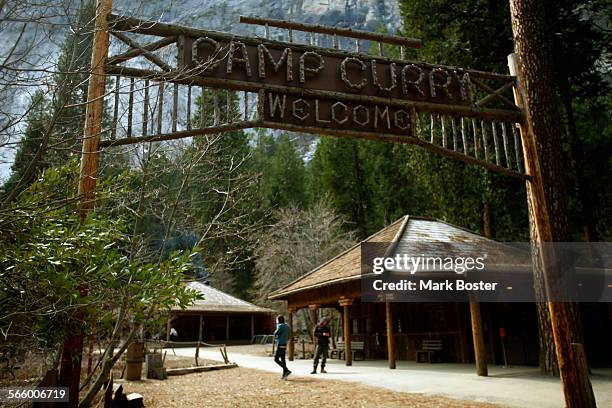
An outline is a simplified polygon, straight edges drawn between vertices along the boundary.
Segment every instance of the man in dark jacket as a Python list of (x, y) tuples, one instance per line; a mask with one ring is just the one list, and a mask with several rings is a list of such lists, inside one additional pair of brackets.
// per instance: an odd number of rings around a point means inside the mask
[(282, 379), (286, 380), (291, 373), (291, 371), (287, 368), (286, 363), (286, 349), (290, 334), (290, 327), (286, 324), (283, 316), (279, 315), (277, 318), (277, 326), (274, 334), (277, 345), (274, 360), (283, 370)]
[(329, 322), (328, 318), (324, 317), (315, 328), (314, 333), (317, 342), (314, 360), (314, 365), (313, 370), (310, 374), (316, 374), (318, 364), (320, 358), (321, 360), (321, 373), (326, 373), (325, 368), (326, 361), (328, 353), (329, 345), (329, 341), (331, 334), (329, 326)]

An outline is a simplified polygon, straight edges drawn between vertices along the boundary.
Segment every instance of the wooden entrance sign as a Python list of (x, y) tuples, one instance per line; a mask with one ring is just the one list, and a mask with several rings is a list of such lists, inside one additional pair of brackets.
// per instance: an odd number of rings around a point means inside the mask
[[(405, 48), (419, 46), (419, 40), (311, 25), (243, 17), (241, 21), (288, 29), (288, 42), (255, 37), (248, 37), (111, 15), (111, 32), (119, 44), (127, 45), (130, 49), (109, 58), (106, 73), (115, 76), (115, 92), (108, 99), (114, 106), (113, 128), (108, 139), (99, 144), (104, 147), (150, 141), (159, 141), (240, 129), (260, 127), (419, 145), (438, 154), (487, 168), (492, 171), (525, 179), (520, 137), (517, 127), (523, 120), (523, 115), (512, 99), (515, 76), (409, 61), (402, 58)], [(400, 58), (361, 53), (360, 41), (378, 41), (380, 51), (385, 44), (400, 47)], [(317, 47), (314, 40), (298, 43), (295, 31), (306, 31), (311, 39), (331, 36), (333, 48)], [(213, 106), (205, 106), (200, 118), (192, 118), (192, 105), (196, 97), (208, 94)], [(130, 37), (132, 33), (162, 38), (142, 45)], [(170, 97), (162, 84), (173, 83), (171, 105), (162, 103)], [(240, 105), (243, 112), (236, 112), (236, 97), (227, 96), (241, 91)], [(159, 120), (156, 130), (150, 122), (168, 116), (168, 125)], [(351, 50), (340, 49), (348, 41), (358, 44)], [(132, 63), (137, 57), (143, 62), (138, 69)], [(133, 118), (138, 111), (143, 119), (138, 122)], [(147, 108), (144, 93), (149, 87)], [(167, 56), (176, 55), (176, 64)]]
[[(112, 0), (98, 0), (96, 28), (81, 168), (80, 206), (83, 216), (92, 209), (99, 151), (112, 146), (167, 140), (259, 127), (418, 145), (434, 153), (527, 181), (531, 203), (546, 204), (536, 150), (533, 141), (529, 106), (518, 108), (511, 91), (520, 87), (515, 76), (408, 61), (404, 57), (406, 47), (420, 47), (420, 41), (401, 37), (242, 16), (241, 22), (264, 25), (266, 38), (245, 37), (109, 14)], [(561, 303), (550, 303), (550, 313), (567, 406), (595, 406), (585, 402), (590, 386), (588, 377), (579, 376), (567, 333), (565, 309)], [(511, 0), (515, 27), (532, 20), (525, 0)], [(349, 316), (350, 299), (342, 299), (347, 366), (351, 364)], [(542, 205), (535, 218), (541, 241), (547, 241), (550, 220), (546, 213), (548, 205)], [(110, 129), (102, 129), (102, 108), (106, 99), (113, 113)], [(126, 49), (108, 58), (108, 33)], [(544, 259), (547, 290), (554, 286), (554, 264)], [(286, 30), (287, 42), (269, 39), (269, 27)], [(363, 41), (379, 44), (377, 56), (362, 52)], [(385, 45), (399, 47), (399, 57), (384, 56)], [(197, 118), (192, 113), (197, 96), (204, 102)], [(536, 38), (541, 29), (539, 24), (531, 24), (529, 34)], [(113, 77), (112, 90), (105, 94), (106, 78)], [(147, 44), (140, 44), (142, 35), (158, 37)], [(537, 55), (519, 45), (518, 55)], [(298, 33), (305, 34), (306, 41), (299, 42)], [(347, 49), (346, 42), (355, 44), (354, 49)]]

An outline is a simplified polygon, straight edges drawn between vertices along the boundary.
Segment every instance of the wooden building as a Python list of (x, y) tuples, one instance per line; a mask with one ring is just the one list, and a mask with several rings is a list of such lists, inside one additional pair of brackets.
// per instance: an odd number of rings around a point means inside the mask
[[(352, 365), (350, 348), (351, 342), (364, 342), (364, 351), (367, 359), (388, 359), (390, 368), (395, 368), (396, 359), (415, 360), (417, 351), (423, 347), (424, 340), (437, 339), (442, 344), (444, 361), (465, 363), (477, 361), (478, 375), (487, 375), (487, 362), (502, 364), (506, 361), (515, 365), (538, 365), (538, 340), (535, 305), (531, 303), (490, 303), (464, 302), (453, 303), (433, 302), (361, 302), (361, 247), (357, 244), (300, 278), (271, 294), (269, 299), (287, 301), (289, 324), (293, 324), (293, 315), (300, 309), (308, 308), (315, 318), (318, 310), (331, 307), (342, 313), (343, 337), (346, 351), (346, 365)], [(399, 253), (410, 253), (411, 247), (417, 243), (421, 246), (428, 243), (443, 243), (451, 247), (464, 242), (502, 245), (486, 237), (446, 223), (428, 219), (405, 216), (366, 239), (364, 242), (386, 243)], [(527, 278), (531, 276), (530, 265), (521, 265), (523, 272)], [(295, 346), (289, 343), (289, 359), (293, 358)]]
[(177, 332), (177, 341), (202, 341), (208, 343), (241, 344), (249, 344), (254, 336), (260, 334), (271, 334), (274, 329), (274, 311), (267, 308), (260, 307), (230, 295), (201, 282), (194, 281), (186, 283), (188, 287), (201, 293), (204, 298), (196, 301), (185, 309), (172, 309), (167, 325), (167, 340), (170, 340), (170, 329), (174, 328)]

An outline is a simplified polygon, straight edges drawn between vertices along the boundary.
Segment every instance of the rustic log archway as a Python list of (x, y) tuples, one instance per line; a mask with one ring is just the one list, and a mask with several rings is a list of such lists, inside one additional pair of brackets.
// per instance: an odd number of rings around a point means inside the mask
[[(540, 152), (535, 140), (549, 117), (538, 118), (533, 108), (539, 101), (517, 79), (536, 81), (539, 70), (528, 64), (533, 57), (545, 56), (541, 48), (531, 46), (525, 36), (541, 36), (542, 4), (523, 0), (511, 0), (513, 23), (519, 61), (511, 75), (500, 74), (414, 62), (404, 60), (404, 47), (420, 47), (419, 40), (281, 21), (243, 18), (244, 23), (263, 24), (268, 35), (270, 26), (287, 30), (288, 43), (265, 38), (244, 37), (143, 20), (111, 14), (112, 0), (97, 0), (97, 11), (79, 185), (80, 211), (84, 218), (93, 208), (99, 149), (148, 141), (161, 141), (247, 128), (262, 127), (418, 145), (435, 153), (526, 181), (531, 211), (538, 234), (534, 238), (533, 245), (553, 240), (550, 204), (547, 199), (540, 161)], [(568, 334), (567, 314), (563, 304), (550, 302), (549, 308), (567, 407), (595, 406), (588, 374), (576, 360)], [(213, 89), (212, 118), (206, 118), (206, 109), (201, 109), (197, 129), (192, 121), (191, 110), (194, 88), (203, 96), (208, 88)], [(222, 124), (218, 88), (227, 91), (226, 104), (232, 102), (231, 92), (243, 92), (243, 115), (239, 118), (232, 109), (226, 109), (226, 118)], [(557, 270), (553, 255), (547, 252), (537, 261), (543, 268), (547, 293), (554, 293)], [(346, 364), (350, 365), (349, 299), (343, 300), (345, 328)], [(68, 363), (61, 373), (73, 390), (78, 391), (80, 373)], [(172, 102), (170, 108), (170, 129), (164, 129), (165, 84), (172, 84)], [(101, 129), (105, 98), (113, 102), (112, 129)], [(110, 34), (130, 48), (125, 52), (108, 57)], [(82, 349), (82, 333), (65, 340), (73, 354), (64, 356), (67, 361)], [(155, 52), (175, 46), (178, 63), (175, 67)], [(379, 56), (372, 56), (361, 52), (361, 41), (378, 42)], [(332, 36), (332, 48), (314, 47), (314, 35)], [(400, 59), (385, 57), (383, 43), (400, 47)], [(145, 58), (154, 67), (145, 69), (124, 65), (135, 58)], [(145, 45), (130, 37), (131, 33), (162, 37)], [(355, 48), (351, 51), (340, 50), (339, 37), (354, 40)], [(294, 31), (306, 32), (311, 40), (306, 44), (294, 43)], [(187, 99), (185, 124), (179, 122), (181, 94)], [(142, 112), (141, 133), (136, 135), (134, 115)], [(143, 107), (136, 109), (135, 92), (143, 91)], [(114, 76), (114, 90), (106, 94), (106, 78)], [(157, 112), (150, 112), (149, 100), (157, 100)], [(514, 91), (516, 104), (507, 93)]]

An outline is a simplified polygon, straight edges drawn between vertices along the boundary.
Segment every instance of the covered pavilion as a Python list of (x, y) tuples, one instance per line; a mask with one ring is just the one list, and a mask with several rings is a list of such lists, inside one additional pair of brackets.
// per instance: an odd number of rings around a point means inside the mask
[(172, 309), (167, 323), (166, 340), (170, 340), (170, 330), (173, 326), (178, 334), (178, 341), (201, 341), (209, 343), (241, 344), (250, 343), (255, 335), (272, 333), (274, 326), (274, 310), (258, 306), (230, 295), (205, 283), (197, 281), (191, 281), (186, 284), (187, 287), (197, 291), (202, 295), (203, 299), (197, 300), (185, 309)]
[[(361, 300), (362, 290), (361, 284), (362, 272), (361, 243), (378, 243), (386, 247), (386, 253), (410, 253), (412, 247), (418, 247), (419, 253), (428, 243), (439, 249), (441, 242), (447, 250), (461, 251), (459, 246), (465, 243), (502, 246), (494, 240), (448, 223), (419, 217), (405, 216), (294, 281), (270, 294), (269, 299), (287, 301), (289, 323), (293, 328), (293, 317), (298, 310), (308, 308), (313, 315), (313, 321), (317, 320), (319, 310), (330, 307), (342, 313), (342, 330), (347, 365), (352, 365), (351, 342), (363, 342), (366, 359), (387, 358), (389, 367), (395, 368), (397, 360), (414, 360), (425, 339), (439, 339), (443, 345), (444, 361), (462, 363), (476, 362), (478, 375), (487, 375), (487, 362), (504, 364), (507, 360), (516, 365), (538, 365), (538, 343), (535, 305), (531, 303), (432, 302), (428, 301), (403, 302), (365, 302)], [(531, 264), (510, 266), (524, 273), (525, 279), (531, 278)], [(292, 337), (288, 349), (289, 358), (293, 360), (295, 347)], [(486, 265), (496, 270), (502, 265)]]

